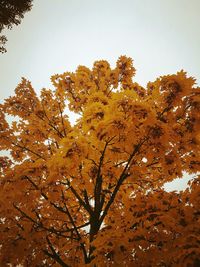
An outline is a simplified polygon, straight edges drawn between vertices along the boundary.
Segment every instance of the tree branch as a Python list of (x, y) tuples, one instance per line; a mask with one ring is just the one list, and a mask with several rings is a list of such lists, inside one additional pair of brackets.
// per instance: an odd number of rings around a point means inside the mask
[(22, 149), (26, 149), (25, 150), (30, 152), (31, 153), (44, 160), (47, 160), (45, 158), (36, 152), (35, 152), (29, 148), (28, 148), (24, 146), (22, 146), (11, 141), (11, 142), (13, 145)]
[(77, 235), (78, 239), (80, 242), (80, 246), (83, 252), (85, 263), (89, 262), (88, 261), (88, 258), (86, 248), (85, 250), (85, 245), (82, 241), (81, 243), (81, 239), (82, 239), (77, 227), (73, 219), (73, 218), (70, 213), (69, 210), (65, 204), (66, 212), (71, 222), (71, 224), (72, 224)]
[(66, 136), (66, 132), (64, 124), (64, 120), (63, 115), (60, 104), (60, 102), (58, 102), (59, 109), (61, 117), (62, 126), (63, 126), (64, 135)]
[(44, 253), (48, 256), (53, 259), (63, 267), (71, 267), (63, 261), (59, 255), (55, 250), (53, 246), (48, 237), (47, 235), (46, 239), (50, 249), (52, 252), (52, 254), (47, 251), (48, 250), (43, 250)]
[(67, 182), (66, 183), (69, 187), (69, 188), (74, 195), (78, 200), (80, 204), (80, 206), (81, 204), (90, 215), (91, 213), (92, 215), (93, 211), (90, 205), (89, 206), (89, 202), (87, 203), (85, 202), (74, 188), (71, 184), (69, 180), (67, 178)]
[(130, 166), (130, 164), (133, 158), (139, 151), (141, 146), (146, 142), (147, 138), (147, 137), (140, 142), (136, 145), (135, 146), (133, 151), (131, 155), (130, 155), (126, 165), (122, 172), (114, 189), (108, 202), (100, 219), (100, 224), (102, 223), (104, 219), (107, 214), (110, 207), (114, 201), (115, 198), (123, 182), (129, 175), (127, 172), (126, 174), (126, 172)]

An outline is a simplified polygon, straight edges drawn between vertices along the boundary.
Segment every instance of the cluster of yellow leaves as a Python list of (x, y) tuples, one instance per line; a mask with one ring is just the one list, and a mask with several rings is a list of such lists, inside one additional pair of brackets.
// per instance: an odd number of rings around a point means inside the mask
[[(123, 56), (117, 61), (116, 67), (112, 69), (107, 61), (97, 61), (91, 70), (80, 65), (74, 73), (69, 72), (59, 75), (54, 75), (51, 80), (56, 90), (42, 89), (40, 96), (37, 96), (29, 81), (23, 78), (15, 92), (15, 96), (8, 98), (0, 107), (0, 150), (7, 151), (10, 156), (0, 157), (0, 225), (1, 229), (0, 256), (1, 265), (7, 264), (29, 266), (100, 266), (198, 266), (199, 244), (199, 178), (197, 177), (186, 191), (181, 193), (167, 193), (161, 189), (164, 183), (182, 176), (184, 172), (196, 175), (200, 170), (200, 88), (196, 86), (194, 78), (188, 78), (185, 72), (181, 71), (174, 75), (163, 76), (143, 88), (133, 80), (135, 69), (130, 58)], [(67, 114), (67, 108), (81, 116), (74, 125), (70, 125)]]
[[(121, 263), (121, 266), (199, 266), (199, 261), (200, 247), (199, 226), (200, 218), (199, 214), (200, 204), (200, 196), (199, 177), (191, 183), (190, 188), (183, 192), (178, 193), (174, 192), (168, 193), (162, 190), (156, 190), (145, 195), (139, 190), (135, 196), (131, 198), (129, 194), (126, 194), (126, 200), (122, 201), (120, 196), (111, 210), (103, 228), (99, 232), (93, 244), (97, 247), (95, 252), (96, 256), (95, 263), (99, 266), (116, 266), (116, 263)], [(127, 203), (122, 205), (119, 203)]]

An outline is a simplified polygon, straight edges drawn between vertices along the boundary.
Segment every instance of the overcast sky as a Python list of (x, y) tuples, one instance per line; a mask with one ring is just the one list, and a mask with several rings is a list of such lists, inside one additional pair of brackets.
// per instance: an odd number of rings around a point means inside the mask
[(50, 76), (56, 73), (61, 73), (65, 71), (74, 71), (78, 65), (84, 65), (91, 67), (94, 61), (100, 59), (107, 59), (113, 67), (120, 54), (132, 57), (137, 71), (135, 80), (144, 86), (149, 81), (155, 80), (158, 76), (177, 72), (182, 69), (186, 70), (189, 74), (197, 79), (198, 84), (200, 84), (200, 55), (199, 51), (200, 45), (200, 0), (34, 0), (32, 10), (26, 14), (21, 24), (4, 33), (8, 36), (7, 53), (0, 56), (0, 101), (13, 94), (15, 88), (22, 77), (29, 79), (38, 93), (42, 87), (51, 87)]

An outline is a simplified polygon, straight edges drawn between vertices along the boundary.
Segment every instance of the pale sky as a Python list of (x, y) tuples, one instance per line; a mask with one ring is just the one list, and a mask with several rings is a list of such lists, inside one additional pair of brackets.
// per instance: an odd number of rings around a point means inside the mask
[(109, 61), (112, 67), (120, 55), (127, 55), (134, 59), (134, 64), (137, 70), (135, 80), (144, 86), (148, 81), (152, 81), (161, 75), (171, 74), (183, 69), (196, 79), (200, 85), (200, 55), (199, 51), (200, 45), (200, 0), (34, 0), (32, 10), (26, 14), (20, 25), (15, 27), (10, 31), (5, 32), (8, 38), (7, 48), (8, 52), (0, 56), (0, 103), (13, 93), (22, 76), (31, 81), (33, 86), (38, 93), (42, 87), (51, 87), (50, 75), (67, 71), (74, 71), (78, 65), (92, 66), (95, 60), (104, 59)]

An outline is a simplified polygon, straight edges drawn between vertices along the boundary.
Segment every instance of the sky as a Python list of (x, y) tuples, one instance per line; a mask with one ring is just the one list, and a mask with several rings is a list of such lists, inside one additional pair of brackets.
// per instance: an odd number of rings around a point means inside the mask
[[(114, 67), (119, 55), (126, 55), (134, 59), (134, 65), (137, 70), (135, 81), (145, 86), (148, 81), (153, 81), (161, 75), (171, 74), (183, 69), (191, 76), (195, 77), (200, 85), (200, 18), (199, 14), (200, 6), (200, 0), (76, 0), (34, 0), (32, 10), (26, 14), (20, 25), (4, 32), (8, 39), (7, 47), (8, 52), (0, 56), (0, 102), (14, 93), (14, 89), (23, 77), (31, 81), (37, 93), (43, 88), (52, 88), (50, 81), (50, 75), (60, 74), (66, 71), (75, 71), (78, 65), (92, 66), (95, 60), (105, 59)], [(75, 118), (71, 116), (73, 122)]]

